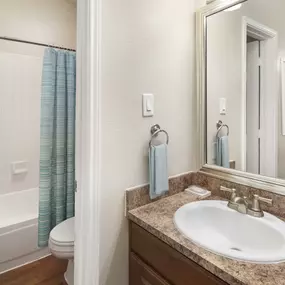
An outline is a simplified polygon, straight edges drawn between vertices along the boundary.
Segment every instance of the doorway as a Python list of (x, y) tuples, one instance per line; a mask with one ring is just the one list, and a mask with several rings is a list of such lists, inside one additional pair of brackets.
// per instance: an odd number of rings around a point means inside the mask
[(276, 66), (277, 58), (277, 49), (278, 45), (277, 38), (277, 32), (244, 16), (243, 23), (242, 54), (243, 63), (242, 74), (243, 93), (242, 96), (243, 107), (242, 138), (242, 151), (243, 155), (242, 164), (242, 170), (248, 172), (267, 176), (276, 177), (277, 163), (277, 118), (276, 114), (277, 104), (277, 70)]
[(263, 145), (261, 134), (261, 96), (263, 95), (262, 84), (262, 73), (263, 69), (262, 62), (262, 46), (263, 42), (253, 38), (247, 35), (247, 79), (246, 102), (246, 167), (246, 171), (252, 173), (256, 174), (260, 174), (261, 168), (261, 145)]

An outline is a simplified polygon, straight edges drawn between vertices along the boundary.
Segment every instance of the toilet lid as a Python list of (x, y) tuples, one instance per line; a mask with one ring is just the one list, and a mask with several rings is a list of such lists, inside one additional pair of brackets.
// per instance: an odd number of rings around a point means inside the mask
[(50, 233), (50, 238), (52, 241), (53, 242), (59, 244), (73, 244), (74, 242), (74, 217), (66, 220), (57, 225)]

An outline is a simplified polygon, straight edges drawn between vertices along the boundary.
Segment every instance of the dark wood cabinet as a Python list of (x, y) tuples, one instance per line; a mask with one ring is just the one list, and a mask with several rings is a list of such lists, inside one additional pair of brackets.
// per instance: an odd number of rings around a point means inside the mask
[(137, 257), (134, 253), (130, 253), (130, 285), (171, 285), (166, 281), (151, 268), (148, 266)]
[(180, 253), (169, 246), (134, 223), (130, 222), (130, 280), (129, 285), (229, 285), (223, 281)]

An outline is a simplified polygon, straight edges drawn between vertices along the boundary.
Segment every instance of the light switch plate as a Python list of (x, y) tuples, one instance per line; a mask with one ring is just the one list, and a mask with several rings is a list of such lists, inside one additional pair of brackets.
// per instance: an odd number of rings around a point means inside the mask
[(154, 114), (154, 98), (153, 94), (143, 94), (142, 107), (143, 118), (144, 117), (152, 117)]
[(226, 115), (226, 98), (221, 98), (219, 99), (220, 101), (219, 100), (220, 109), (220, 115)]

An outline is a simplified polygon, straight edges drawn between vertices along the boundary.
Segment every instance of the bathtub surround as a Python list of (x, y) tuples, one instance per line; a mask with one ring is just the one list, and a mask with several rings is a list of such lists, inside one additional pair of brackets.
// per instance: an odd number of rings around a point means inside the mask
[(48, 245), (49, 234), (52, 229), (61, 222), (74, 216), (75, 198), (75, 123), (76, 69), (76, 56), (74, 52), (62, 51), (49, 48), (45, 50), (43, 66), (42, 84), (41, 107), (41, 126), (40, 149), (40, 185), (39, 189), (40, 193), (39, 200), (39, 246), (43, 247)]
[(2, 195), (0, 197), (0, 273), (1, 273), (29, 262), (50, 254), (49, 250), (47, 248), (41, 249), (38, 248), (38, 199), (39, 195), (38, 188), (33, 189)]
[[(17, 191), (23, 191), (39, 187), (39, 173), (40, 103), (42, 63), (44, 51), (43, 47), (35, 46), (0, 40), (0, 83), (1, 89), (0, 105), (3, 106), (0, 116), (1, 141), (0, 160), (0, 195)], [(0, 19), (0, 35), (15, 38), (21, 38), (32, 41), (50, 43), (75, 49), (76, 35), (76, 8), (65, 0), (1, 0)], [(12, 175), (12, 162), (27, 161), (27, 173)]]

